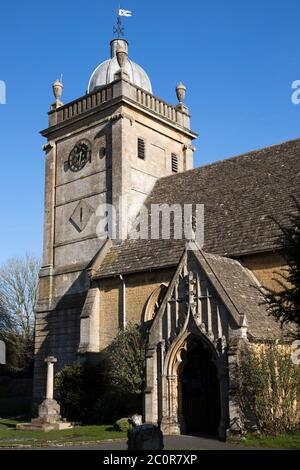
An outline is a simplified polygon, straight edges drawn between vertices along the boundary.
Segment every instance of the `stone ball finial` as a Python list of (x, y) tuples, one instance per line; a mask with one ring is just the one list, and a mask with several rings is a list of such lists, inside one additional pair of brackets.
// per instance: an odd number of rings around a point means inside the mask
[(56, 107), (58, 107), (62, 105), (62, 104), (60, 100), (62, 94), (63, 88), (63, 84), (61, 80), (56, 80), (53, 84), (52, 86), (53, 92), (55, 99)]
[(176, 92), (178, 100), (180, 104), (183, 104), (186, 94), (186, 89), (185, 85), (181, 82), (177, 85), (176, 90)]
[(117, 47), (117, 49), (116, 54), (118, 63), (121, 69), (122, 70), (125, 66), (128, 57), (128, 53), (127, 50), (123, 45), (119, 44)]

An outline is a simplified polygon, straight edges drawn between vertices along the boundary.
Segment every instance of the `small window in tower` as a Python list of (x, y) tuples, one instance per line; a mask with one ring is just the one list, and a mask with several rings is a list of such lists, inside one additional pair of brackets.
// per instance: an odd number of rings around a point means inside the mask
[(172, 172), (174, 173), (178, 173), (178, 156), (176, 154), (172, 154), (171, 156), (171, 160)]
[(138, 158), (144, 160), (145, 160), (145, 141), (143, 139), (139, 138), (138, 139)]

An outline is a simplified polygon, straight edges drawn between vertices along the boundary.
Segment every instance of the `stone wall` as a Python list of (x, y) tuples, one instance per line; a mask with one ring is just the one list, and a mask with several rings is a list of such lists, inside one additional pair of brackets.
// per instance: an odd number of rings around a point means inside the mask
[(20, 378), (2, 375), (1, 366), (0, 367), (0, 417), (8, 417), (26, 414), (30, 413), (32, 397), (33, 382), (32, 378)]
[(78, 350), (80, 331), (80, 315), (83, 302), (83, 299), (78, 297), (73, 299), (77, 306), (71, 305), (59, 308), (50, 312), (41, 312), (36, 314), (35, 351), (34, 386), (34, 399), (35, 403), (39, 403), (45, 397), (46, 389), (46, 376), (47, 368), (44, 359), (50, 355), (54, 355), (58, 360), (55, 366), (55, 374), (66, 365), (74, 363), (78, 360)]
[(276, 253), (260, 253), (241, 257), (239, 260), (243, 266), (251, 270), (263, 287), (277, 290), (279, 287), (276, 281), (279, 277), (278, 273), (283, 273), (283, 271), (286, 267), (285, 262), (282, 256)]
[(100, 332), (99, 330), (100, 338), (100, 349), (103, 349), (109, 345), (114, 337), (115, 337), (119, 330), (120, 319), (119, 318), (120, 287), (121, 281), (118, 279), (110, 279), (101, 282), (100, 293)]
[[(153, 292), (163, 283), (169, 284), (174, 272), (171, 268), (164, 270), (159, 270), (148, 273), (140, 273), (124, 276), (126, 288), (126, 294), (125, 323), (132, 322), (141, 322), (144, 314), (147, 301)], [(118, 278), (101, 280), (99, 284), (100, 290), (100, 349), (107, 347), (117, 334), (122, 323), (123, 300), (122, 287), (122, 280)]]

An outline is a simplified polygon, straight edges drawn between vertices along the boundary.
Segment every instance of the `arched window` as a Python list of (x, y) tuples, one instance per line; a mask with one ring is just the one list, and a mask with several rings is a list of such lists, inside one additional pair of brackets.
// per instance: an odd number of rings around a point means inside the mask
[(167, 289), (167, 285), (163, 283), (155, 289), (148, 299), (144, 309), (143, 322), (148, 322), (153, 320), (156, 314), (157, 313), (166, 293)]

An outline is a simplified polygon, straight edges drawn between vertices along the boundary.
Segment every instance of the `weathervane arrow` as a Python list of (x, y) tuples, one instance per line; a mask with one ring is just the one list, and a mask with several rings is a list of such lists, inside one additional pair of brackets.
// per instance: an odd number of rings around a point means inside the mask
[(121, 17), (132, 17), (133, 13), (129, 10), (121, 9), (119, 4), (119, 9), (114, 11), (117, 13), (117, 18), (116, 25), (113, 30), (113, 33), (117, 35), (119, 38), (125, 35), (125, 29), (123, 26), (122, 22)]

